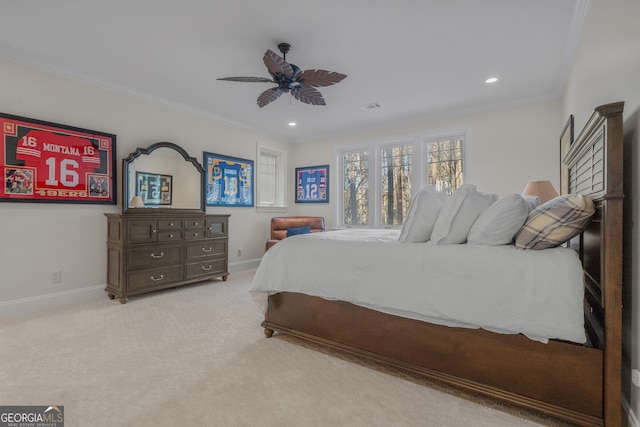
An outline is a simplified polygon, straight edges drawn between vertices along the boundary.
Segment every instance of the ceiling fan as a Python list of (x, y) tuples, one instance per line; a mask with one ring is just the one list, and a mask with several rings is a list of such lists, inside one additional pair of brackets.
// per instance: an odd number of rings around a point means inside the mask
[(344, 74), (318, 69), (300, 71), (299, 67), (286, 61), (286, 55), (290, 49), (291, 45), (287, 43), (279, 43), (278, 48), (284, 57), (281, 57), (269, 49), (265, 53), (263, 59), (268, 71), (272, 78), (254, 77), (229, 77), (216, 79), (219, 80), (243, 82), (274, 83), (278, 86), (265, 90), (257, 99), (258, 106), (262, 107), (274, 101), (281, 95), (288, 92), (301, 102), (313, 105), (327, 105), (321, 93), (315, 87), (321, 87), (330, 86), (338, 83), (348, 76)]

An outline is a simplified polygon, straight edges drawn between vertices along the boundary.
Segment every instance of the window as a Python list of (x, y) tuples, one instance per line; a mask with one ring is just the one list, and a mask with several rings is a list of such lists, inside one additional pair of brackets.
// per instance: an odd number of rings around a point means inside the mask
[(263, 153), (259, 159), (259, 179), (260, 185), (259, 190), (260, 200), (259, 204), (266, 206), (276, 206), (276, 156), (270, 153)]
[(408, 209), (411, 199), (411, 171), (412, 145), (405, 145), (403, 146), (394, 146), (384, 147), (380, 150), (381, 164), (380, 176), (381, 182), (381, 209), (380, 216), (382, 225), (401, 225)]
[(275, 210), (281, 211), (286, 210), (286, 178), (285, 174), (286, 170), (286, 152), (265, 147), (258, 145), (257, 152), (257, 186), (256, 205), (258, 209)]
[(369, 196), (368, 187), (368, 172), (369, 168), (368, 157), (368, 151), (349, 152), (344, 153), (342, 158), (343, 196), (343, 211), (341, 215), (343, 219), (342, 223), (346, 225), (368, 225)]
[(384, 140), (371, 142), (354, 147), (341, 147), (337, 149), (342, 196), (337, 212), (337, 224), (349, 227), (398, 227), (403, 223), (412, 199), (412, 194), (429, 185), (434, 185), (440, 191), (452, 192), (463, 183), (463, 178), (468, 175), (469, 169), (464, 162), (464, 156), (468, 154), (470, 143), (470, 130), (466, 126), (452, 129), (443, 129), (395, 139), (393, 143)]
[(446, 139), (439, 139), (426, 142), (427, 170), (427, 179), (426, 184), (435, 186), (438, 191), (445, 191), (451, 193), (462, 184), (463, 176), (463, 149), (464, 137), (457, 136)]

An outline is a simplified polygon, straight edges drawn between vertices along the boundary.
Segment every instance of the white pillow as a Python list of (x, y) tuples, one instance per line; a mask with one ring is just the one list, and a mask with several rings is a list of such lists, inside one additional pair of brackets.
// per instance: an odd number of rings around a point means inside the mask
[(538, 196), (523, 196), (523, 198), (526, 204), (529, 213), (537, 207), (539, 206), (540, 202), (540, 200)]
[(467, 240), (467, 244), (486, 245), (494, 246), (501, 245), (505, 245), (513, 243), (516, 234), (525, 222), (529, 212), (526, 203), (522, 196), (514, 193), (497, 201), (482, 212), (471, 228), (468, 235)]
[(476, 186), (471, 184), (463, 184), (455, 190), (455, 192), (444, 203), (434, 226), (431, 237), (431, 242), (436, 245), (459, 244), (465, 243), (469, 232), (472, 226), (481, 213), (497, 200), (498, 196), (494, 194), (481, 193), (477, 191)]
[(437, 191), (433, 188), (429, 187), (418, 192), (413, 199), (408, 210), (407, 216), (403, 222), (399, 241), (406, 243), (415, 243), (428, 241), (431, 235), (433, 228), (445, 199), (446, 195)]

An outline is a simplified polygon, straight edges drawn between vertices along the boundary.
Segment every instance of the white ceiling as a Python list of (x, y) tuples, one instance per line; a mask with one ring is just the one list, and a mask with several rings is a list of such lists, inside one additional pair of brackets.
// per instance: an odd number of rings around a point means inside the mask
[[(0, 56), (103, 86), (257, 130), (291, 142), (305, 142), (407, 122), (560, 98), (588, 0), (305, 0), (76, 0), (18, 1), (0, 0)], [(255, 100), (269, 84), (217, 81), (219, 77), (236, 76), (269, 77), (262, 59), (267, 48), (276, 52), (280, 41), (293, 45), (286, 59), (304, 69), (320, 68), (349, 75), (340, 84), (320, 89), (328, 105), (311, 107), (287, 95), (260, 109)], [(360, 106), (376, 102), (382, 107), (365, 112)], [(484, 80), (495, 75), (500, 80), (489, 86)], [(289, 128), (289, 121), (297, 121), (298, 127)]]

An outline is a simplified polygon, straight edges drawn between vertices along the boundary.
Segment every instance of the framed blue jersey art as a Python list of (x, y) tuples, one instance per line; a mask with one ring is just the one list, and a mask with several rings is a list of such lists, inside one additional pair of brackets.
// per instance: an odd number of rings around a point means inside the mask
[(329, 165), (308, 167), (296, 168), (295, 172), (296, 184), (296, 194), (295, 203), (329, 203)]
[(204, 165), (206, 173), (206, 206), (227, 206), (250, 207), (254, 206), (253, 184), (254, 178), (254, 162), (250, 160), (220, 155), (212, 153), (204, 152)]

